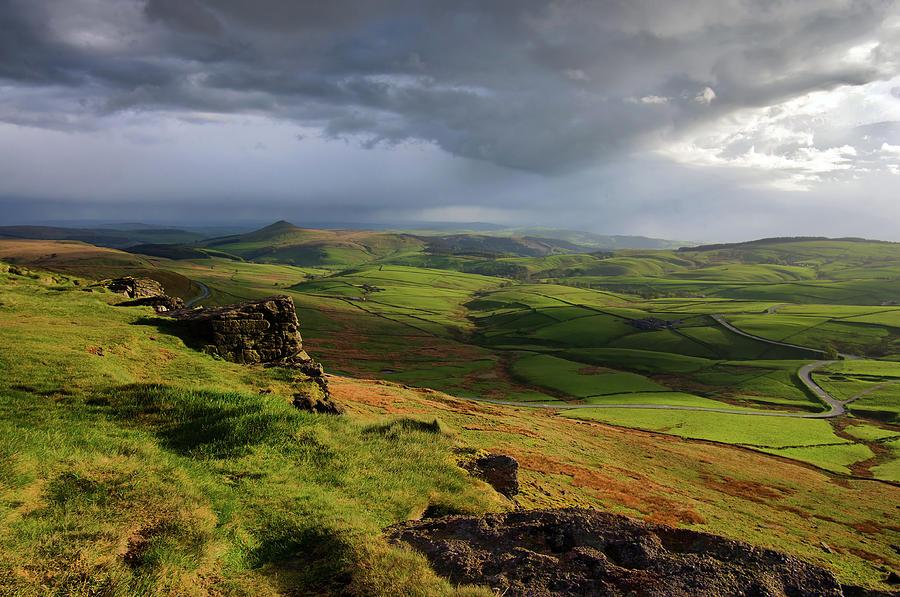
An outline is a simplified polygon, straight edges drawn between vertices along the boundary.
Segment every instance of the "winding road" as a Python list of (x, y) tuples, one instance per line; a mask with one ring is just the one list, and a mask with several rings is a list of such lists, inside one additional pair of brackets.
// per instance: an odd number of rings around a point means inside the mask
[(201, 300), (210, 296), (210, 291), (208, 287), (203, 283), (196, 280), (190, 280), (195, 284), (200, 287), (202, 291), (201, 295), (190, 300), (185, 303), (185, 308), (189, 307)]
[[(553, 409), (588, 409), (601, 408), (678, 410), (714, 412), (732, 414), (815, 419), (834, 418), (845, 414), (846, 410), (844, 405), (857, 399), (863, 395), (888, 384), (883, 384), (861, 393), (846, 401), (838, 401), (812, 380), (811, 373), (821, 366), (837, 362), (833, 360), (820, 360), (803, 366), (798, 370), (797, 374), (802, 383), (824, 403), (830, 408), (826, 411), (818, 413), (792, 413), (759, 411), (666, 405), (605, 404), (601, 405), (591, 404), (582, 405), (514, 402), (460, 396), (456, 396), (462, 399), (501, 405)], [(733, 332), (760, 342), (823, 354), (823, 350), (772, 340), (751, 334), (739, 329), (726, 321), (723, 315), (711, 315), (716, 322)], [(864, 357), (840, 353), (841, 358), (859, 360)]]
[[(824, 355), (826, 351), (809, 347), (788, 343), (772, 340), (746, 332), (734, 326), (725, 320), (723, 314), (711, 315), (715, 321), (724, 327), (735, 333), (752, 339), (770, 344), (813, 352)], [(864, 357), (842, 353), (839, 353), (840, 357), (850, 360), (860, 360)], [(772, 310), (770, 313), (774, 313)]]

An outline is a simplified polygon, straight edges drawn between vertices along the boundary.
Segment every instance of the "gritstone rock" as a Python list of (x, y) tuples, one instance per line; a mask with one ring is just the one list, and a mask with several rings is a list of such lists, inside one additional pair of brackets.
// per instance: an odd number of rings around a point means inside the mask
[(166, 314), (185, 323), (205, 347), (206, 351), (230, 361), (241, 363), (263, 363), (267, 366), (285, 367), (295, 369), (309, 378), (317, 386), (312, 393), (296, 393), (293, 402), (295, 407), (313, 412), (336, 414), (343, 414), (344, 407), (332, 400), (322, 365), (312, 360), (302, 348), (302, 341), (292, 299), (287, 296), (276, 296), (264, 299), (228, 305), (172, 311)]
[(109, 290), (132, 299), (118, 304), (117, 306), (153, 306), (157, 312), (164, 312), (184, 308), (184, 302), (181, 298), (165, 296), (164, 289), (160, 283), (154, 280), (145, 278), (124, 277), (103, 282), (101, 285), (105, 285)]
[(487, 584), (500, 593), (511, 596), (591, 595), (595, 596), (694, 597), (719, 597), (724, 595), (814, 597), (842, 597), (842, 588), (831, 572), (775, 550), (757, 547), (711, 534), (643, 522), (618, 515), (577, 508), (522, 511), (476, 517), (454, 516), (401, 523), (386, 529), (391, 542), (408, 544), (424, 554), (437, 572), (455, 583)]
[(324, 414), (344, 414), (345, 410), (343, 406), (333, 400), (326, 390), (321, 397), (313, 396), (306, 393), (300, 393), (294, 394), (293, 405), (299, 409)]
[(103, 282), (106, 287), (113, 292), (121, 294), (129, 298), (137, 299), (161, 296), (165, 296), (165, 292), (160, 283), (154, 280), (146, 278), (123, 277)]
[(497, 491), (507, 497), (511, 497), (519, 492), (518, 473), (518, 464), (516, 460), (509, 456), (497, 454), (490, 454), (465, 463), (462, 467), (474, 475), (483, 479)]
[(185, 304), (181, 298), (163, 295), (159, 296), (146, 297), (123, 302), (116, 306), (153, 306), (157, 312), (165, 312), (184, 308)]
[(172, 311), (169, 315), (188, 324), (194, 333), (206, 346), (207, 351), (218, 355), (227, 360), (240, 363), (270, 363), (289, 360), (301, 354), (302, 341), (292, 299), (287, 296), (278, 296), (229, 305)]

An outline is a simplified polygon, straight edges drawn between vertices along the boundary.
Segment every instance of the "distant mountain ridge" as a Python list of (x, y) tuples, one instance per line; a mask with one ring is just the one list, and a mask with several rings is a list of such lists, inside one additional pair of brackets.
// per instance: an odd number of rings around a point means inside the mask
[(484, 230), (468, 229), (466, 224), (456, 228), (449, 227), (443, 230), (414, 230), (408, 231), (421, 237), (444, 236), (452, 234), (470, 234), (475, 233), (480, 235), (498, 237), (536, 237), (566, 242), (578, 247), (584, 252), (599, 250), (634, 249), (675, 249), (685, 246), (693, 246), (698, 243), (688, 241), (661, 239), (635, 235), (604, 235), (582, 231), (543, 227), (512, 227)]
[(145, 228), (117, 229), (88, 229), (45, 226), (2, 226), (0, 230), (0, 238), (47, 240), (72, 240), (84, 242), (103, 247), (116, 248), (122, 248), (145, 243), (163, 244), (180, 243), (192, 243), (205, 238), (203, 235), (176, 228)]
[(565, 240), (533, 236), (496, 236), (488, 234), (455, 234), (439, 236), (417, 236), (429, 245), (427, 251), (431, 253), (460, 254), (468, 253), (489, 254), (507, 254), (515, 256), (538, 257), (556, 254), (586, 253), (592, 251), (592, 247), (572, 243)]
[(869, 239), (858, 237), (845, 237), (835, 238), (815, 236), (797, 236), (795, 237), (771, 237), (748, 241), (744, 241), (732, 243), (721, 243), (700, 245), (688, 247), (680, 247), (677, 251), (707, 251), (725, 249), (732, 249), (765, 245), (774, 245), (788, 243), (793, 243), (823, 241), (846, 242), (887, 244), (898, 244), (891, 241)]

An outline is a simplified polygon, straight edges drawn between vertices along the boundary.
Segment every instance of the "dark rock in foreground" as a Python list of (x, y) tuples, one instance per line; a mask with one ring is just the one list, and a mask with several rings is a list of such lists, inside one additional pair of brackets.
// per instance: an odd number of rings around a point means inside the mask
[(227, 360), (240, 363), (276, 362), (292, 359), (302, 353), (302, 341), (292, 299), (287, 296), (276, 296), (264, 299), (228, 305), (173, 311), (169, 315), (187, 323), (209, 352), (218, 355)]
[(829, 571), (803, 562), (787, 554), (701, 532), (646, 523), (618, 515), (577, 508), (523, 511), (477, 517), (449, 517), (406, 522), (386, 529), (392, 542), (404, 542), (426, 555), (435, 570), (455, 583), (485, 584), (508, 596), (592, 595), (599, 596), (692, 597), (744, 596), (749, 597), (843, 597), (841, 586)]
[(462, 467), (474, 475), (484, 480), (498, 492), (509, 498), (519, 493), (518, 470), (518, 462), (512, 457), (499, 454), (491, 454), (465, 463)]

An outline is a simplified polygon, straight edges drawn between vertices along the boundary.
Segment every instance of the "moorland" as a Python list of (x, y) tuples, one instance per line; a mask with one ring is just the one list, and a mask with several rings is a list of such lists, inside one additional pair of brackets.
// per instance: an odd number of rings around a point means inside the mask
[[(780, 238), (721, 245), (620, 249), (531, 234), (440, 234), (307, 229), (280, 222), (249, 233), (207, 238), (200, 234), (145, 230), (127, 246), (101, 246), (42, 230), (40, 238), (0, 238), (0, 397), (0, 592), (7, 594), (230, 594), (355, 593), (490, 594), (478, 587), (455, 587), (434, 573), (421, 556), (386, 543), (382, 527), (431, 512), (478, 514), (514, 506), (455, 465), (460, 459), (486, 451), (512, 455), (521, 466), (517, 507), (585, 506), (714, 533), (791, 553), (832, 570), (843, 582), (887, 590), (886, 575), (897, 567), (900, 446), (900, 244), (860, 239)], [(339, 418), (296, 411), (288, 398), (303, 381), (288, 369), (243, 367), (197, 351), (149, 307), (114, 307), (118, 297), (90, 284), (121, 275), (151, 277), (171, 294), (207, 307), (279, 294), (293, 298), (306, 350), (324, 364), (334, 396), (349, 410)]]

